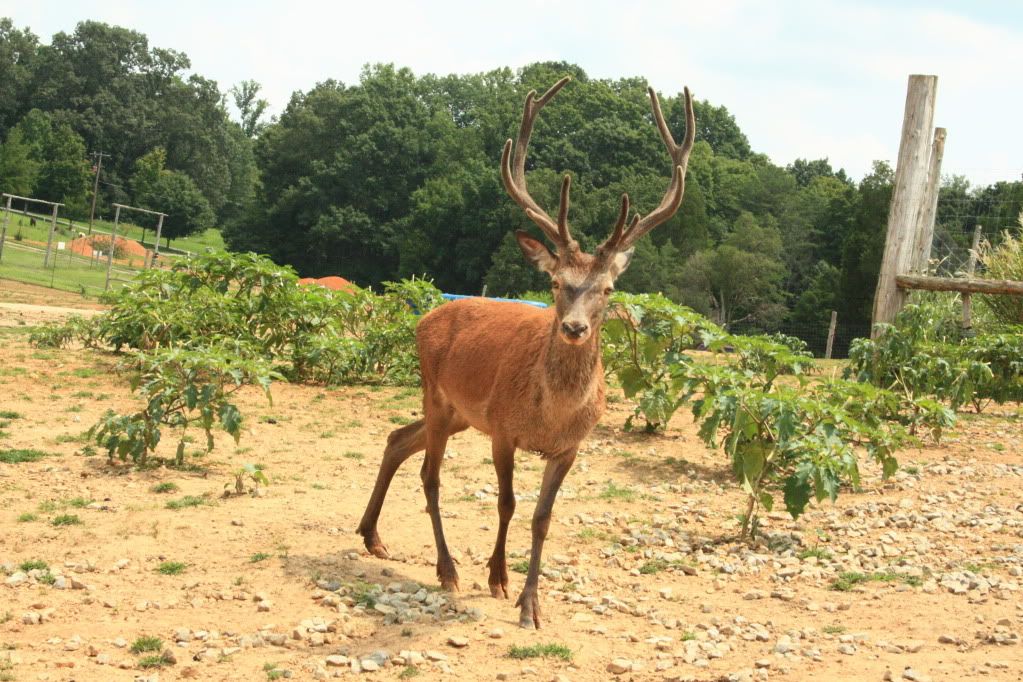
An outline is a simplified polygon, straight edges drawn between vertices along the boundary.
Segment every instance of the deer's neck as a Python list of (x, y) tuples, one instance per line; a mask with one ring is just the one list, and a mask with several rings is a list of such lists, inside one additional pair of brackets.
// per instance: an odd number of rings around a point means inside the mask
[(600, 327), (595, 328), (586, 343), (579, 345), (572, 345), (561, 339), (557, 329), (558, 323), (556, 319), (550, 333), (543, 364), (543, 370), (546, 387), (550, 393), (585, 401), (597, 390), (598, 384), (603, 378), (600, 350)]

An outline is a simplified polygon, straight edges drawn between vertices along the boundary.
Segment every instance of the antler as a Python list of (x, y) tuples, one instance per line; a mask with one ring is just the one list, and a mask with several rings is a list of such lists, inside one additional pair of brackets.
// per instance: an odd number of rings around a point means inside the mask
[(653, 88), (648, 88), (655, 120), (663, 140), (673, 161), (673, 172), (671, 182), (666, 193), (657, 207), (642, 219), (637, 212), (626, 230), (625, 225), (629, 209), (629, 196), (623, 193), (620, 212), (612, 233), (598, 248), (598, 253), (605, 256), (627, 250), (641, 237), (668, 220), (675, 214), (681, 203), (684, 192), (685, 177), (689, 156), (694, 144), (695, 136), (695, 118), (690, 91), (686, 86), (684, 93), (686, 116), (686, 130), (684, 142), (681, 146), (677, 145), (664, 119), (658, 98)]
[(526, 95), (523, 114), (518, 136), (512, 153), (512, 139), (507, 139), (502, 154), (502, 176), (507, 191), (512, 198), (554, 243), (559, 251), (569, 249), (576, 244), (569, 234), (567, 218), (569, 204), (570, 176), (566, 174), (562, 183), (557, 223), (542, 209), (530, 195), (527, 188), (525, 176), (525, 165), (526, 153), (534, 122), (539, 111), (570, 81), (570, 77), (566, 76), (557, 82), (540, 97), (536, 96), (535, 89)]

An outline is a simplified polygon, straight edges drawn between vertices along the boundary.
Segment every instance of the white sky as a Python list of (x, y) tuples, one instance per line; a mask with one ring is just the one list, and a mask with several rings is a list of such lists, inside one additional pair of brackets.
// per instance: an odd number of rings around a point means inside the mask
[(147, 33), (151, 45), (186, 51), (195, 71), (218, 82), (223, 90), (243, 79), (259, 80), (273, 112), (280, 112), (291, 94), (330, 77), (353, 84), (365, 63), (390, 62), (424, 73), (469, 73), (544, 60), (564, 60), (578, 64), (592, 77), (642, 76), (660, 91), (677, 92), (687, 83), (697, 97), (727, 106), (754, 147), (782, 166), (799, 157), (825, 157), (857, 178), (869, 170), (871, 160), (896, 158), (908, 74), (923, 73), (939, 75), (936, 124), (949, 130), (943, 171), (967, 176), (974, 184), (1020, 179), (1023, 168), (1023, 139), (1017, 123), (1023, 114), (1023, 3), (985, 0), (763, 2), (748, 0), (657, 0), (628, 3), (603, 0), (561, 0), (390, 2), (227, 0), (159, 2), (118, 0), (0, 0), (0, 14), (31, 30), (47, 43), (57, 31), (71, 32), (78, 21), (92, 18)]

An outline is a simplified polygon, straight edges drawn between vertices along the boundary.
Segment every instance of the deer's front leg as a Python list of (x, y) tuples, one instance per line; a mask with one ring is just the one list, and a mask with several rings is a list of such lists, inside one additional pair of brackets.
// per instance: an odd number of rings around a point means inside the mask
[(545, 469), (541, 489), (532, 520), (532, 546), (529, 567), (525, 585), (516, 605), (520, 607), (520, 626), (529, 629), (541, 627), (541, 616), (538, 597), (538, 583), (543, 545), (548, 532), (553, 505), (558, 491), (564, 479), (574, 462), (578, 450), (574, 449), (552, 457), (548, 460)]

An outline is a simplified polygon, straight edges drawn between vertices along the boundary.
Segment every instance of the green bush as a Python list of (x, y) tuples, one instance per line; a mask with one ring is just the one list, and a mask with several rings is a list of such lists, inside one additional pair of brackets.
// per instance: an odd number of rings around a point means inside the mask
[[(985, 277), (991, 279), (1023, 281), (1023, 235), (1014, 235), (1008, 231), (1004, 231), (999, 245), (995, 246), (984, 242), (980, 248), (979, 259), (985, 271)], [(1023, 325), (1023, 297), (1003, 295), (978, 296), (979, 307), (988, 312), (1000, 323), (1010, 325)], [(1023, 228), (1023, 214), (1020, 215), (1020, 224)]]

